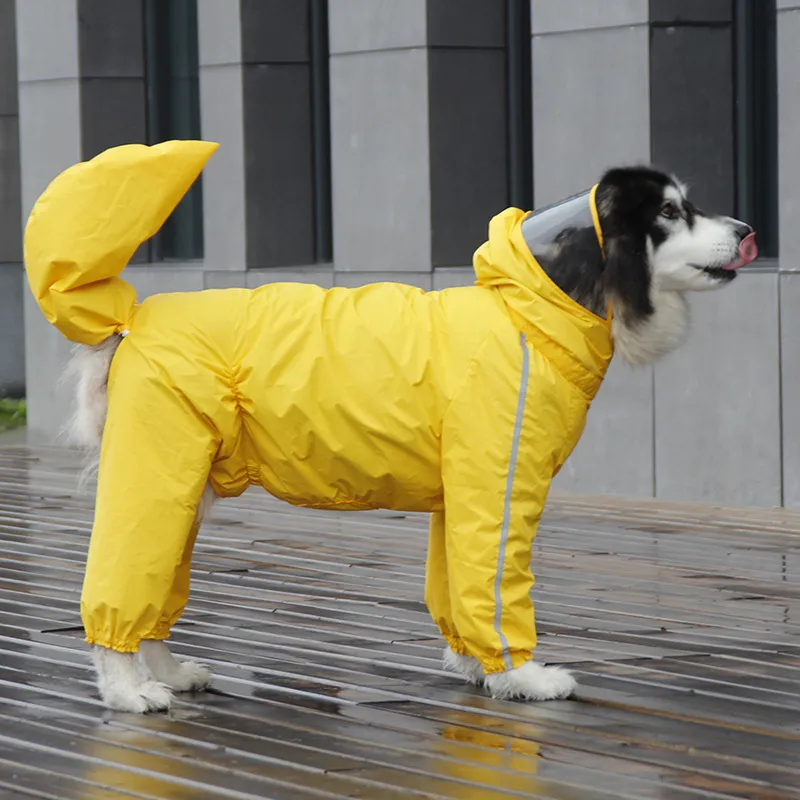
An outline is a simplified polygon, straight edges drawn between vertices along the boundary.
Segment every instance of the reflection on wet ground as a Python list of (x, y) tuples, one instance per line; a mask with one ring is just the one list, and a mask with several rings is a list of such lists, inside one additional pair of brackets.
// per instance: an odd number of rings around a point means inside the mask
[(519, 797), (589, 800), (661, 798), (741, 798), (791, 800), (800, 797), (800, 514), (553, 498), (533, 553), (541, 661), (571, 664), (582, 682), (576, 699), (537, 705), (494, 701), (447, 676), (439, 669), (440, 645), (422, 602), (426, 519), (395, 514), (329, 514), (289, 508), (258, 492), (219, 505), (199, 538), (189, 611), (174, 633), (174, 650), (210, 664), (216, 674), (212, 692), (181, 698), (170, 715), (139, 717), (105, 712), (95, 695), (77, 607), (91, 519), (92, 494), (77, 492), (77, 457), (64, 451), (1, 447), (0, 452), (0, 797), (81, 798), (381, 798), (420, 797), (486, 800)]

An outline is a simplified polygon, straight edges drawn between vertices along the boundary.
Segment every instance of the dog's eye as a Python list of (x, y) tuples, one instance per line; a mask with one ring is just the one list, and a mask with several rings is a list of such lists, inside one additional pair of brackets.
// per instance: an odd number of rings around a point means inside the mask
[(671, 202), (666, 202), (661, 209), (661, 215), (666, 218), (672, 220), (678, 219), (681, 215), (681, 211), (675, 203)]

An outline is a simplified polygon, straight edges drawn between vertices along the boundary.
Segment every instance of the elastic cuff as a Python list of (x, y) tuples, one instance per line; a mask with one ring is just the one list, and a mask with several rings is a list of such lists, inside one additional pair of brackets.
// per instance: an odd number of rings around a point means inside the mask
[[(516, 651), (509, 654), (508, 659), (492, 657), (490, 658), (480, 658), (479, 660), (484, 670), (485, 674), (495, 674), (504, 672), (521, 667), (525, 663), (529, 661), (534, 657), (532, 651)], [(509, 668), (509, 661), (511, 666)]]
[(448, 635), (444, 635), (445, 640), (452, 651), (458, 655), (474, 657), (480, 662), (485, 674), (498, 674), (519, 667), (533, 658), (533, 652), (520, 650), (511, 652), (507, 658), (491, 656), (487, 657), (470, 652), (462, 639)]
[(458, 655), (464, 656), (469, 654), (462, 640), (456, 637), (448, 635), (444, 635), (444, 638), (451, 650)]
[(137, 637), (130, 637), (121, 641), (117, 641), (107, 636), (93, 636), (87, 633), (84, 640), (90, 645), (102, 647), (123, 653), (134, 653), (138, 652), (141, 640), (164, 640), (169, 638), (170, 630), (169, 626), (165, 625), (159, 627), (148, 633)]
[(151, 632), (147, 634), (143, 634), (141, 638), (145, 639), (164, 640), (169, 638), (171, 632), (172, 624), (168, 623), (162, 623)]
[(138, 652), (140, 639), (135, 640), (131, 639), (125, 640), (121, 642), (113, 642), (108, 638), (95, 637), (87, 635), (84, 640), (90, 645), (101, 647), (123, 653), (134, 653)]

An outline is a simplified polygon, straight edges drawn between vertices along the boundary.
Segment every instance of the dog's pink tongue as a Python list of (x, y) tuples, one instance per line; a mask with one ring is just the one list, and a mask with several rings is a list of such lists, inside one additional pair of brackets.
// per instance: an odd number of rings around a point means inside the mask
[(758, 255), (758, 247), (756, 241), (756, 235), (754, 231), (743, 239), (739, 246), (739, 259), (726, 267), (728, 269), (735, 270), (750, 263), (756, 259)]

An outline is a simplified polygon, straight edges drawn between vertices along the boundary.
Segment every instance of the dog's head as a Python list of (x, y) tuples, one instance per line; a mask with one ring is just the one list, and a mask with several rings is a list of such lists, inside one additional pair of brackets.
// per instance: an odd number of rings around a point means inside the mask
[(606, 262), (606, 289), (621, 303), (632, 318), (646, 317), (653, 312), (653, 292), (676, 292), (715, 289), (730, 283), (736, 276), (736, 270), (758, 256), (754, 232), (748, 224), (725, 216), (708, 213), (694, 206), (688, 199), (685, 187), (675, 177), (651, 168), (613, 168), (602, 177), (597, 190), (597, 206), (605, 238)]

